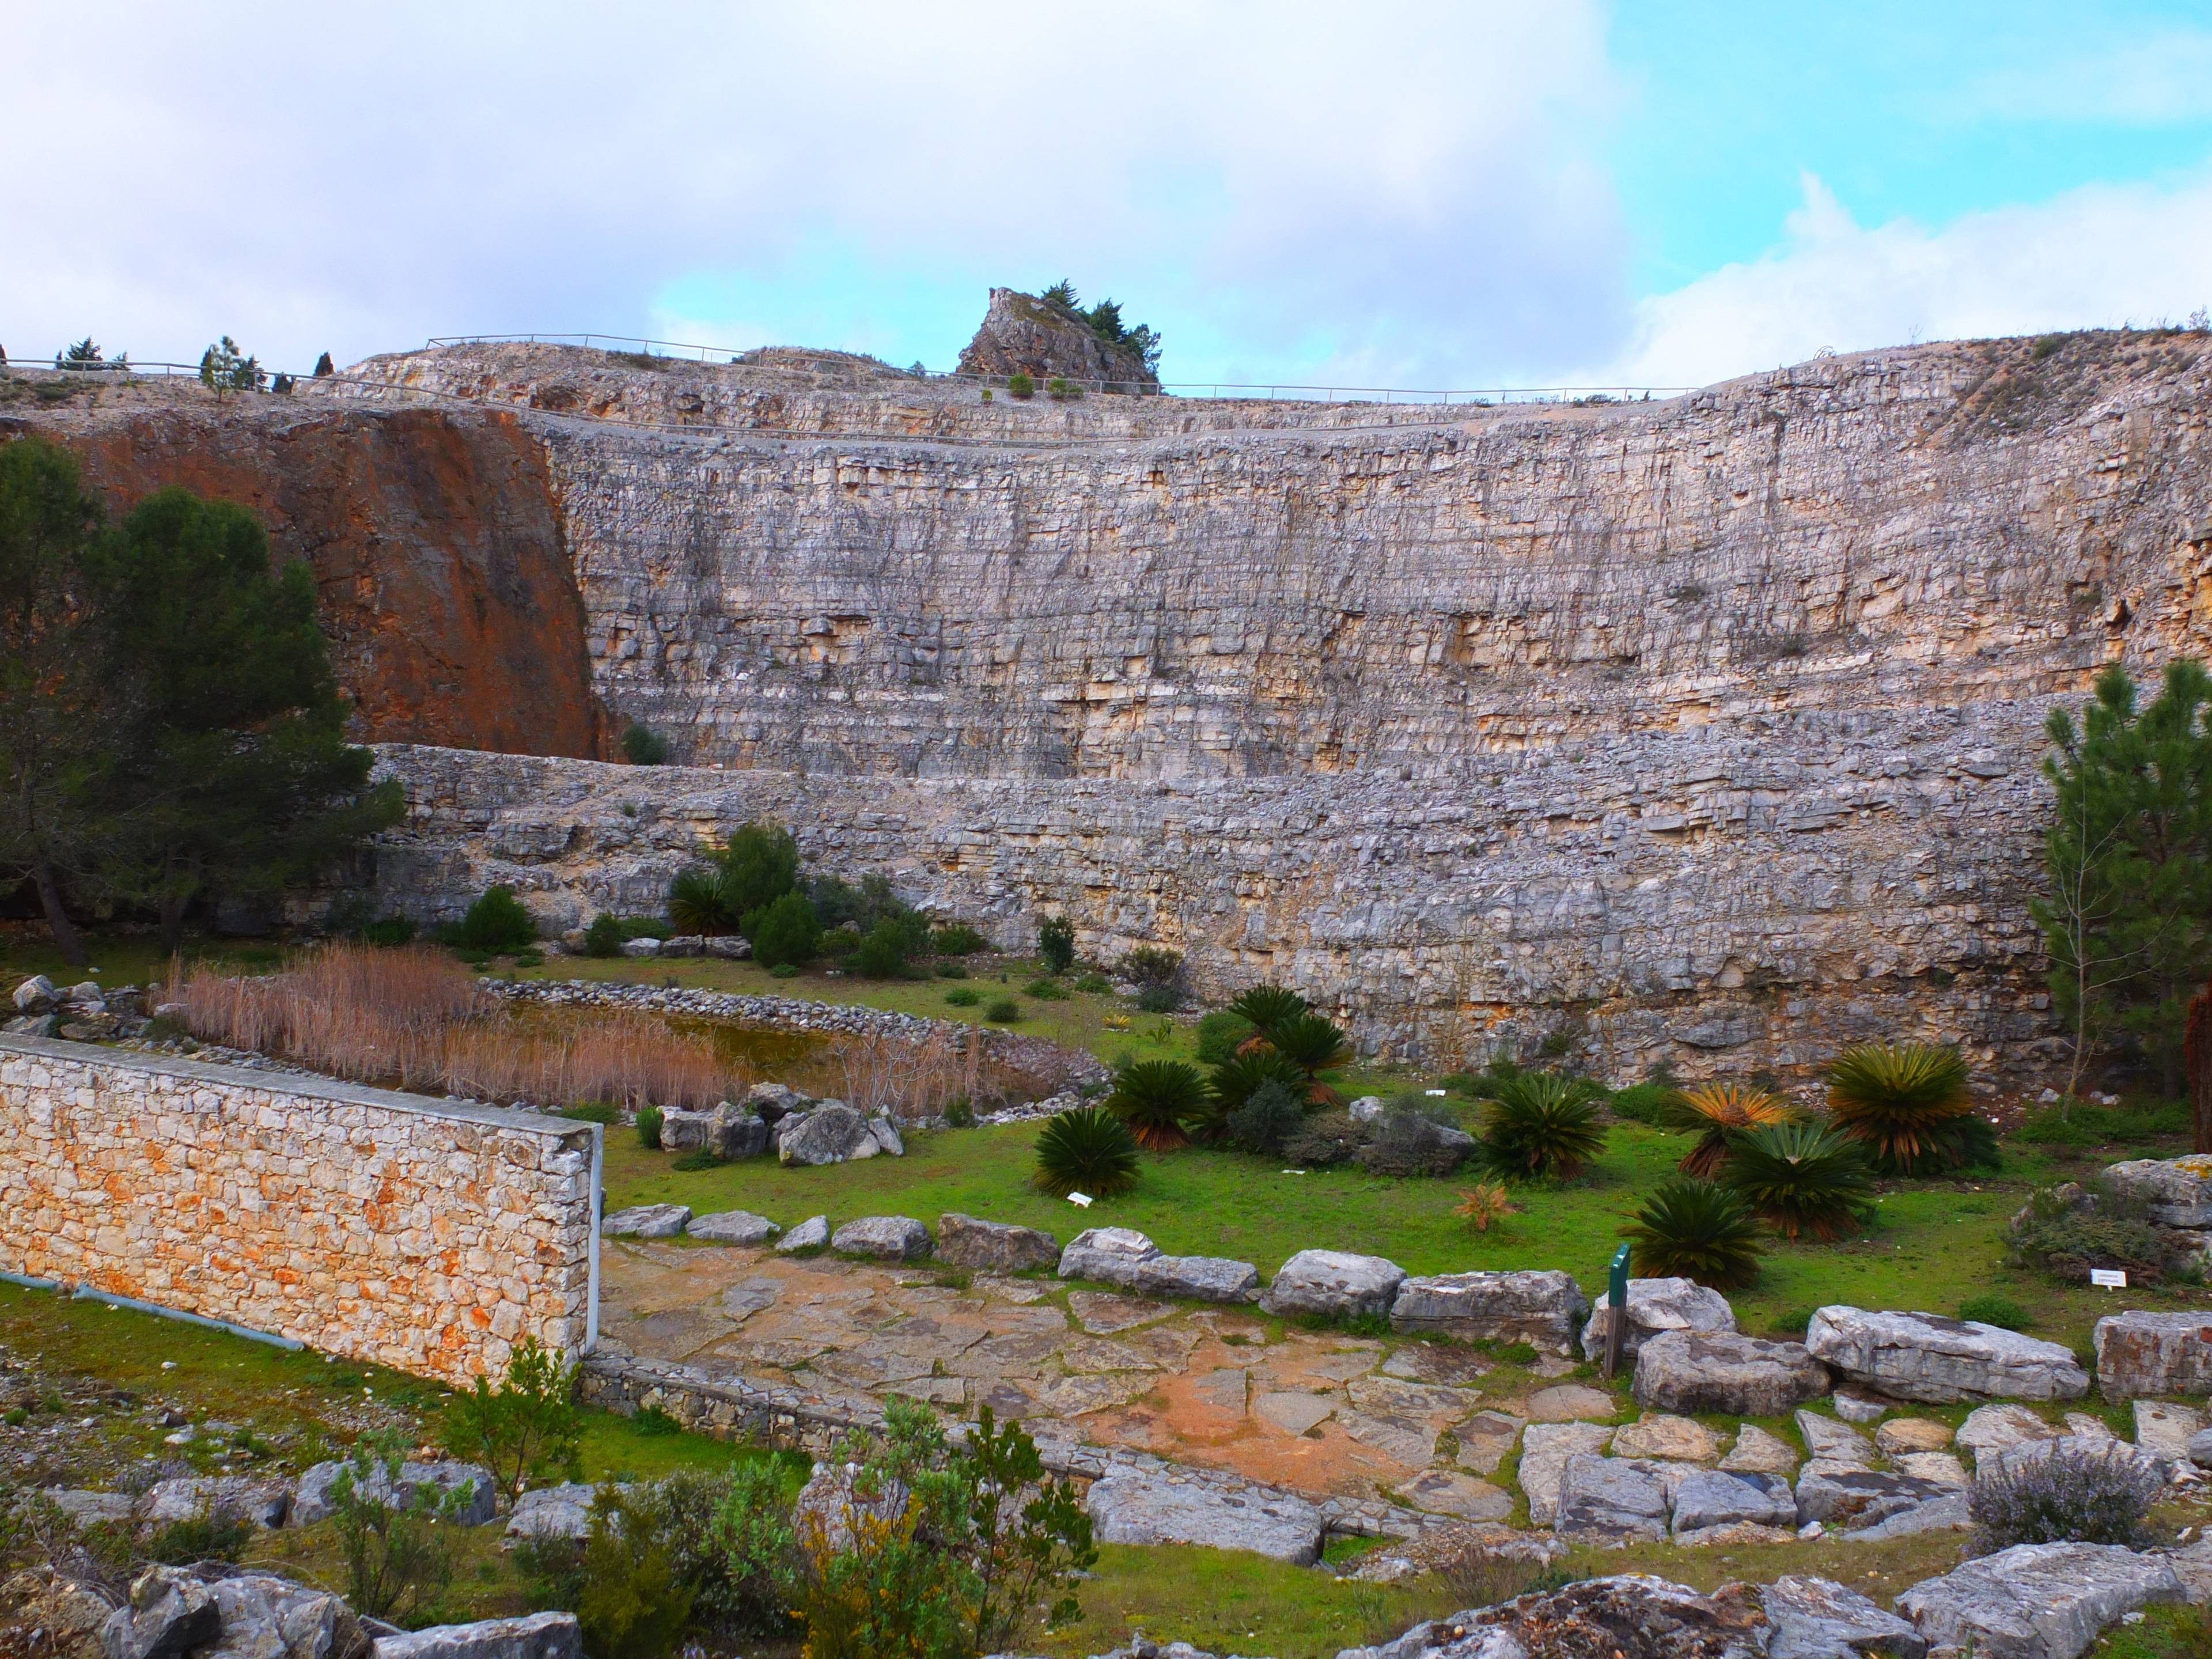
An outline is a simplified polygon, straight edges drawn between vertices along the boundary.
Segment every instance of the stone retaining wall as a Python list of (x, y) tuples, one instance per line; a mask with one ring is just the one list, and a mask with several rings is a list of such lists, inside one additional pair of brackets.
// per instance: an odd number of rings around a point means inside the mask
[(454, 1382), (501, 1370), (525, 1334), (574, 1356), (595, 1339), (598, 1249), (593, 1218), (602, 1141), (598, 1126), (332, 1082), (23, 1036), (0, 1036), (0, 1266), (293, 1337), (319, 1350)]

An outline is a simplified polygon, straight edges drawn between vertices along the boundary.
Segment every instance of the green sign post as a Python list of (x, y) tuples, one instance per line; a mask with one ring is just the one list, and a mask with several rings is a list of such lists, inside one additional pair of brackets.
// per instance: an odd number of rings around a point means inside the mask
[(1627, 1326), (1628, 1283), (1632, 1247), (1625, 1241), (1619, 1248), (1611, 1261), (1608, 1279), (1608, 1316), (1605, 1337), (1604, 1375), (1609, 1381), (1617, 1371)]

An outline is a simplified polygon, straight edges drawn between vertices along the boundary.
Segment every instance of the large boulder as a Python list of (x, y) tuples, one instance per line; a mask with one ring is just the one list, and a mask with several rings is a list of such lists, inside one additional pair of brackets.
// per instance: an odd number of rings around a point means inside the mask
[(219, 1612), (222, 1633), (216, 1645), (202, 1650), (196, 1659), (355, 1659), (367, 1642), (357, 1615), (337, 1595), (264, 1573), (234, 1572), (214, 1580), (209, 1586)]
[(1949, 1574), (1914, 1585), (1898, 1599), (1897, 1607), (1936, 1649), (1971, 1650), (1976, 1659), (2075, 1659), (2116, 1620), (2149, 1603), (2180, 1601), (2185, 1589), (2168, 1561), (2119, 1547), (2071, 1542), (2019, 1546), (1966, 1563)]
[(2068, 1347), (1978, 1322), (1923, 1313), (1869, 1312), (1844, 1305), (1818, 1309), (1808, 1326), (1806, 1347), (1814, 1356), (1848, 1377), (1895, 1397), (1935, 1403), (2009, 1398), (2046, 1400), (2079, 1398), (2087, 1392), (2089, 1379)]
[[(355, 1471), (356, 1492), (385, 1507), (410, 1511), (423, 1496), (441, 1520), (465, 1526), (485, 1526), (495, 1518), (497, 1490), (493, 1475), (481, 1466), (455, 1462), (403, 1462), (396, 1485), (382, 1464), (374, 1464), (366, 1479)], [(290, 1508), (288, 1524), (297, 1528), (314, 1525), (337, 1513), (333, 1492), (340, 1474), (353, 1468), (348, 1461), (332, 1461), (314, 1465), (301, 1476)]]
[(875, 1156), (881, 1149), (865, 1116), (842, 1102), (825, 1101), (801, 1115), (785, 1118), (776, 1127), (775, 1141), (779, 1160), (787, 1165), (820, 1166)]
[(2017, 1445), (2057, 1437), (2062, 1431), (2027, 1407), (2008, 1403), (1984, 1406), (1969, 1413), (1954, 1434), (1954, 1443), (1973, 1454), (1978, 1465)]
[(589, 1536), (592, 1510), (599, 1490), (595, 1485), (572, 1482), (526, 1491), (515, 1502), (505, 1532), (511, 1537), (547, 1536), (580, 1539)]
[(2212, 1229), (2212, 1155), (2193, 1154), (2172, 1160), (2134, 1160), (2114, 1164), (2104, 1171), (2103, 1182), (2110, 1191), (2148, 1203), (2153, 1218), (2166, 1226), (2195, 1230)]
[(1815, 1522), (1851, 1530), (1872, 1527), (1920, 1506), (1956, 1496), (1954, 1488), (1905, 1475), (1868, 1470), (1841, 1465), (1808, 1464), (1798, 1479), (1795, 1491), (1797, 1524)]
[[(1628, 1326), (1623, 1335), (1622, 1358), (1632, 1360), (1644, 1340), (1671, 1329), (1705, 1334), (1736, 1330), (1734, 1311), (1724, 1295), (1686, 1279), (1671, 1277), (1630, 1280), (1627, 1298)], [(1581, 1340), (1584, 1358), (1594, 1362), (1601, 1359), (1606, 1349), (1611, 1305), (1609, 1291), (1599, 1297), (1583, 1330)]]
[(1563, 1468), (1555, 1526), (1559, 1533), (1592, 1534), (1612, 1539), (1662, 1538), (1667, 1534), (1668, 1509), (1665, 1478), (1656, 1465), (1644, 1460), (1577, 1455), (1568, 1457)]
[(2093, 1332), (2100, 1390), (2107, 1400), (2212, 1393), (2212, 1316), (2197, 1313), (2129, 1310), (2099, 1319)]
[(241, 1521), (265, 1528), (281, 1528), (289, 1511), (293, 1488), (288, 1481), (243, 1476), (180, 1476), (156, 1482), (141, 1497), (137, 1509), (139, 1520), (152, 1526), (208, 1518)]
[(1060, 1278), (1091, 1279), (1149, 1295), (1231, 1303), (1253, 1302), (1258, 1295), (1258, 1273), (1252, 1264), (1222, 1258), (1165, 1256), (1146, 1235), (1126, 1228), (1098, 1228), (1080, 1232), (1061, 1253), (1057, 1271)]
[(848, 1222), (836, 1229), (830, 1240), (831, 1248), (842, 1254), (866, 1256), (885, 1261), (907, 1261), (919, 1260), (930, 1254), (931, 1242), (927, 1228), (918, 1219), (900, 1216), (871, 1216)]
[(1829, 1390), (1829, 1376), (1801, 1344), (1765, 1340), (1727, 1332), (1699, 1333), (1677, 1329), (1662, 1332), (1642, 1343), (1637, 1357), (1632, 1395), (1644, 1407), (1685, 1414), (1720, 1413), (1740, 1417), (1779, 1416)]
[(1780, 1577), (1760, 1591), (1761, 1604), (1771, 1627), (1765, 1659), (1924, 1659), (1929, 1644), (1909, 1623), (1857, 1592), (1829, 1580), (1793, 1575)]
[(664, 1152), (678, 1153), (706, 1150), (714, 1127), (714, 1118), (711, 1112), (672, 1108), (663, 1111), (659, 1135), (659, 1147)]
[(222, 1630), (221, 1610), (209, 1588), (183, 1569), (156, 1565), (149, 1568), (131, 1583), (128, 1603), (115, 1609), (101, 1629), (100, 1640), (106, 1659), (179, 1659), (219, 1639)]
[(1321, 1249), (1305, 1249), (1293, 1255), (1279, 1270), (1259, 1303), (1263, 1310), (1279, 1316), (1309, 1315), (1334, 1319), (1387, 1316), (1406, 1274), (1401, 1267), (1382, 1257)]
[(33, 1016), (49, 1013), (60, 1004), (60, 994), (52, 980), (43, 975), (36, 975), (21, 981), (13, 991), (13, 1005), (18, 1015)]
[(1407, 1278), (1399, 1287), (1390, 1310), (1391, 1325), (1400, 1333), (1441, 1334), (1463, 1340), (1493, 1340), (1507, 1344), (1525, 1343), (1548, 1355), (1571, 1358), (1577, 1337), (1589, 1310), (1588, 1300), (1571, 1274), (1556, 1270), (1466, 1273)]
[(672, 1238), (683, 1234), (693, 1214), (689, 1206), (669, 1202), (631, 1206), (608, 1214), (601, 1223), (601, 1235), (612, 1237), (633, 1237), (648, 1239)]
[(1061, 1248), (1053, 1235), (1034, 1229), (981, 1220), (958, 1212), (940, 1214), (936, 1251), (937, 1259), (949, 1265), (995, 1273), (1019, 1273), (1048, 1267), (1057, 1263)]
[(1144, 1545), (1182, 1543), (1247, 1551), (1297, 1565), (1310, 1565), (1319, 1559), (1326, 1521), (1318, 1507), (1295, 1495), (1207, 1479), (1164, 1465), (1157, 1469), (1115, 1465), (1091, 1486), (1085, 1499), (1098, 1542)]
[(1677, 1541), (1686, 1541), (1685, 1535), (1714, 1528), (1741, 1524), (1792, 1528), (1799, 1525), (1796, 1502), (1788, 1480), (1775, 1474), (1738, 1474), (1701, 1469), (1683, 1475), (1673, 1498), (1673, 1528)]
[(1523, 1431), (1522, 1456), (1517, 1469), (1517, 1479), (1528, 1500), (1531, 1523), (1539, 1527), (1551, 1527), (1556, 1521), (1566, 1463), (1577, 1455), (1599, 1456), (1606, 1450), (1614, 1433), (1612, 1428), (1592, 1423), (1530, 1424)]
[(738, 1246), (759, 1246), (766, 1243), (782, 1231), (778, 1224), (754, 1212), (735, 1210), (695, 1217), (687, 1225), (686, 1237), (703, 1242)]
[(584, 1659), (580, 1627), (574, 1613), (548, 1612), (517, 1617), (439, 1626), (381, 1637), (374, 1644), (372, 1659)]

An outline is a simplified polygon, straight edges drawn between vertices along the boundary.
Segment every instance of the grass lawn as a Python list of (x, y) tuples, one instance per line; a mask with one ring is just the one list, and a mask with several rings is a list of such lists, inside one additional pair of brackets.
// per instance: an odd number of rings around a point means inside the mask
[[(759, 1159), (685, 1173), (619, 1129), (607, 1137), (608, 1207), (667, 1200), (698, 1211), (751, 1209), (786, 1226), (819, 1212), (835, 1224), (870, 1213), (909, 1214), (933, 1227), (946, 1210), (1046, 1229), (1065, 1242), (1086, 1225), (1127, 1225), (1146, 1232), (1169, 1253), (1225, 1255), (1253, 1261), (1268, 1276), (1300, 1248), (1328, 1248), (1386, 1255), (1413, 1273), (1547, 1267), (1570, 1270), (1593, 1296), (1601, 1291), (1620, 1227), (1688, 1147), (1687, 1138), (1620, 1122), (1584, 1180), (1519, 1188), (1522, 1212), (1478, 1234), (1453, 1213), (1462, 1181), (1388, 1179), (1344, 1167), (1298, 1175), (1234, 1152), (1196, 1149), (1145, 1158), (1139, 1188), (1083, 1211), (1030, 1187), (1036, 1124), (910, 1136), (907, 1157), (808, 1169)], [(1761, 1283), (1733, 1297), (1743, 1329), (1771, 1334), (1825, 1303), (1953, 1313), (1966, 1297), (1996, 1289), (2037, 1312), (2036, 1334), (2085, 1350), (2095, 1317), (2122, 1307), (2187, 1308), (2212, 1304), (2212, 1293), (2193, 1287), (2110, 1292), (2056, 1284), (2002, 1265), (2003, 1231), (2032, 1186), (2075, 1173), (2034, 1149), (2008, 1148), (2001, 1176), (1966, 1181), (1882, 1183), (1877, 1225), (1863, 1240), (1831, 1245), (1771, 1242)]]

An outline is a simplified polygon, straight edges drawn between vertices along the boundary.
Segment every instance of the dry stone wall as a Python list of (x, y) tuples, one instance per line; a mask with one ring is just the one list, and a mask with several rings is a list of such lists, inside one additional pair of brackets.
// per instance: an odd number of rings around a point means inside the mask
[(590, 1344), (596, 1286), (598, 1127), (370, 1089), (21, 1036), (0, 1036), (0, 1263), (14, 1272), (77, 1284), (295, 1338), (319, 1350), (453, 1382), (503, 1371), (514, 1345), (527, 1334), (573, 1356)]

